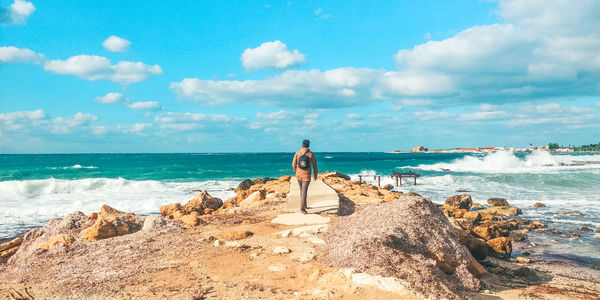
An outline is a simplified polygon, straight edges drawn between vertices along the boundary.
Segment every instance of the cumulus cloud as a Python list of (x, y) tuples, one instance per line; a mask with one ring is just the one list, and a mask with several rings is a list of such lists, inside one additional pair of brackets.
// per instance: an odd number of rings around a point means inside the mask
[(161, 107), (159, 102), (153, 101), (142, 101), (138, 102), (133, 102), (127, 105), (127, 107), (128, 107), (135, 110), (157, 110)]
[(349, 119), (360, 119), (362, 118), (360, 114), (356, 113), (350, 113), (346, 115), (346, 118)]
[(33, 14), (36, 9), (34, 5), (30, 2), (22, 0), (15, 0), (12, 4), (5, 8), (0, 8), (0, 24), (8, 25), (9, 24), (23, 24), (30, 15)]
[(44, 65), (44, 69), (48, 71), (60, 74), (67, 74), (74, 75), (82, 79), (91, 80), (107, 80), (123, 84), (127, 84), (147, 80), (150, 76), (163, 74), (162, 68), (158, 65), (148, 65), (141, 62), (134, 62), (122, 61), (113, 65), (109, 59), (104, 57), (92, 55), (79, 55), (71, 57), (66, 60), (50, 60)]
[(248, 48), (242, 53), (241, 58), (242, 64), (246, 70), (254, 70), (274, 68), (275, 69), (282, 69), (299, 64), (304, 63), (306, 60), (305, 55), (296, 50), (288, 50), (287, 45), (279, 40), (263, 43), (255, 49)]
[[(554, 1), (525, 1), (501, 0), (498, 12), (501, 22), (468, 28), (445, 40), (427, 42), (408, 49), (399, 50), (395, 56), (399, 70), (391, 71), (350, 67), (327, 70), (289, 70), (277, 75), (257, 80), (226, 80), (220, 81), (191, 78), (171, 83), (171, 89), (181, 98), (188, 98), (205, 105), (214, 105), (232, 102), (238, 102), (289, 107), (300, 105), (321, 108), (358, 105), (374, 101), (389, 101), (409, 106), (411, 101), (425, 105), (460, 105), (478, 103), (482, 101), (489, 103), (520, 102), (558, 97), (597, 96), (600, 77), (600, 20), (600, 2), (583, 0), (574, 2)], [(269, 65), (273, 68), (274, 62), (257, 65)], [(263, 50), (262, 46), (248, 51)], [(267, 59), (274, 59), (275, 55), (269, 55)], [(335, 74), (336, 80), (330, 79)]]
[(100, 97), (96, 97), (93, 101), (104, 104), (108, 104), (120, 102), (125, 101), (125, 98), (123, 94), (119, 93), (112, 92)]
[(116, 130), (120, 132), (131, 134), (142, 134), (143, 131), (154, 126), (150, 123), (134, 123), (136, 124), (128, 125), (117, 125), (117, 126)]
[(419, 111), (414, 113), (415, 117), (421, 120), (437, 120), (450, 118), (454, 115), (445, 111)]
[(11, 46), (7, 46), (3, 47), (0, 47), (0, 63), (32, 63), (39, 64), (45, 61), (45, 56), (26, 48), (19, 48)]
[(103, 47), (108, 50), (112, 52), (121, 52), (126, 51), (131, 44), (131, 42), (125, 39), (113, 35), (109, 37), (102, 43)]
[(83, 125), (87, 125), (90, 121), (95, 121), (99, 118), (97, 116), (87, 113), (78, 112), (71, 117), (58, 117), (52, 120), (51, 124), (51, 128), (50, 132), (57, 134), (65, 134), (69, 133)]

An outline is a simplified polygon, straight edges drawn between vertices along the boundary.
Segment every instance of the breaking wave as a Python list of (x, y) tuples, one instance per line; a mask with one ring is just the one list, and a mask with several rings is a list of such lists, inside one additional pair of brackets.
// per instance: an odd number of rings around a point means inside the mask
[(449, 163), (423, 164), (417, 166), (418, 169), (434, 171), (469, 172), (482, 173), (525, 173), (536, 172), (555, 171), (567, 168), (600, 168), (600, 155), (553, 155), (546, 151), (537, 150), (524, 157), (517, 157), (512, 151), (499, 151), (482, 157), (468, 156), (453, 161)]

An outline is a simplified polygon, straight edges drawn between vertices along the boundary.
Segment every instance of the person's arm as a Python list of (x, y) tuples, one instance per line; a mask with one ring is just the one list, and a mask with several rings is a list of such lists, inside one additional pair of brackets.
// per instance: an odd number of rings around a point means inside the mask
[(297, 156), (295, 152), (292, 164), (292, 169), (293, 167), (294, 172), (296, 172), (297, 166)]
[(314, 173), (314, 180), (317, 180), (318, 172), (317, 164), (315, 155), (316, 154), (312, 153), (312, 159), (311, 157)]

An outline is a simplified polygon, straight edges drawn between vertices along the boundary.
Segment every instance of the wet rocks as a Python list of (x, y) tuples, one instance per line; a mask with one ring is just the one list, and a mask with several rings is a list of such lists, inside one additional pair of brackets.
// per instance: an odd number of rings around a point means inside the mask
[(488, 240), (500, 237), (501, 233), (497, 226), (490, 224), (485, 224), (473, 228), (472, 232), (477, 236), (487, 241)]
[(534, 281), (538, 280), (538, 277), (536, 273), (530, 269), (526, 267), (522, 267), (515, 270), (513, 272), (514, 276), (518, 276), (526, 279), (530, 281)]
[(583, 226), (579, 228), (579, 231), (583, 232), (587, 232), (591, 231), (591, 230), (589, 226)]
[(486, 258), (488, 255), (490, 250), (490, 246), (482, 238), (478, 238), (473, 235), (468, 231), (464, 230), (459, 230), (459, 242), (466, 247), (475, 258), (479, 260)]
[(509, 206), (509, 204), (507, 200), (503, 198), (491, 198), (487, 200), (488, 205), (493, 207), (498, 206)]
[(479, 281), (474, 274), (479, 274), (481, 267), (473, 258), (466, 248), (460, 244), (458, 233), (438, 208), (431, 201), (421, 197), (405, 197), (394, 201), (369, 206), (332, 224), (324, 239), (327, 246), (322, 248), (323, 255), (318, 257), (340, 268), (354, 268), (377, 275), (386, 276), (394, 276), (400, 279), (402, 283), (426, 297), (437, 298), (458, 298), (461, 290), (478, 291)]
[(567, 215), (574, 216), (578, 217), (583, 216), (583, 213), (576, 211), (556, 211), (558, 212), (553, 212), (553, 214), (562, 215)]
[(253, 181), (249, 179), (245, 179), (237, 186), (235, 190), (236, 192), (241, 191), (247, 190), (253, 185)]
[(580, 234), (576, 232), (571, 232), (573, 233), (569, 233), (571, 234), (568, 236), (573, 237), (579, 238), (580, 236)]
[(537, 202), (533, 204), (533, 207), (538, 208), (542, 207), (546, 207), (547, 206), (543, 203)]
[(183, 215), (187, 215), (195, 211), (200, 214), (204, 214), (205, 209), (209, 209), (216, 210), (223, 205), (223, 201), (219, 198), (213, 197), (206, 191), (202, 191), (186, 204), (181, 206), (181, 211)]
[(491, 239), (487, 241), (487, 243), (490, 247), (492, 251), (489, 253), (493, 256), (504, 259), (509, 258), (512, 252), (512, 244), (510, 239), (506, 237), (499, 237), (497, 238)]
[(447, 207), (450, 207), (456, 209), (463, 209), (467, 210), (471, 207), (472, 203), (471, 195), (467, 194), (463, 194), (461, 195), (456, 195), (449, 198), (445, 200), (445, 204), (443, 204)]
[(515, 216), (521, 214), (522, 212), (520, 208), (511, 206), (496, 206), (485, 209), (479, 211), (483, 217), (485, 213), (488, 213), (492, 215), (501, 216)]

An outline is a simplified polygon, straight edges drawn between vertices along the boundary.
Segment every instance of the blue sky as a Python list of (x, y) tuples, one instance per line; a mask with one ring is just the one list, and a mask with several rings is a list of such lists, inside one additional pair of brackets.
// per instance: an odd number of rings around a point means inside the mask
[(313, 151), (383, 151), (423, 145), (433, 148), (468, 146), (518, 146), (556, 142), (566, 145), (596, 143), (600, 137), (600, 1), (329, 1), (325, 2), (309, 1), (50, 1), (0, 0), (0, 153), (135, 152), (233, 152), (294, 151), (305, 137), (312, 140)]

